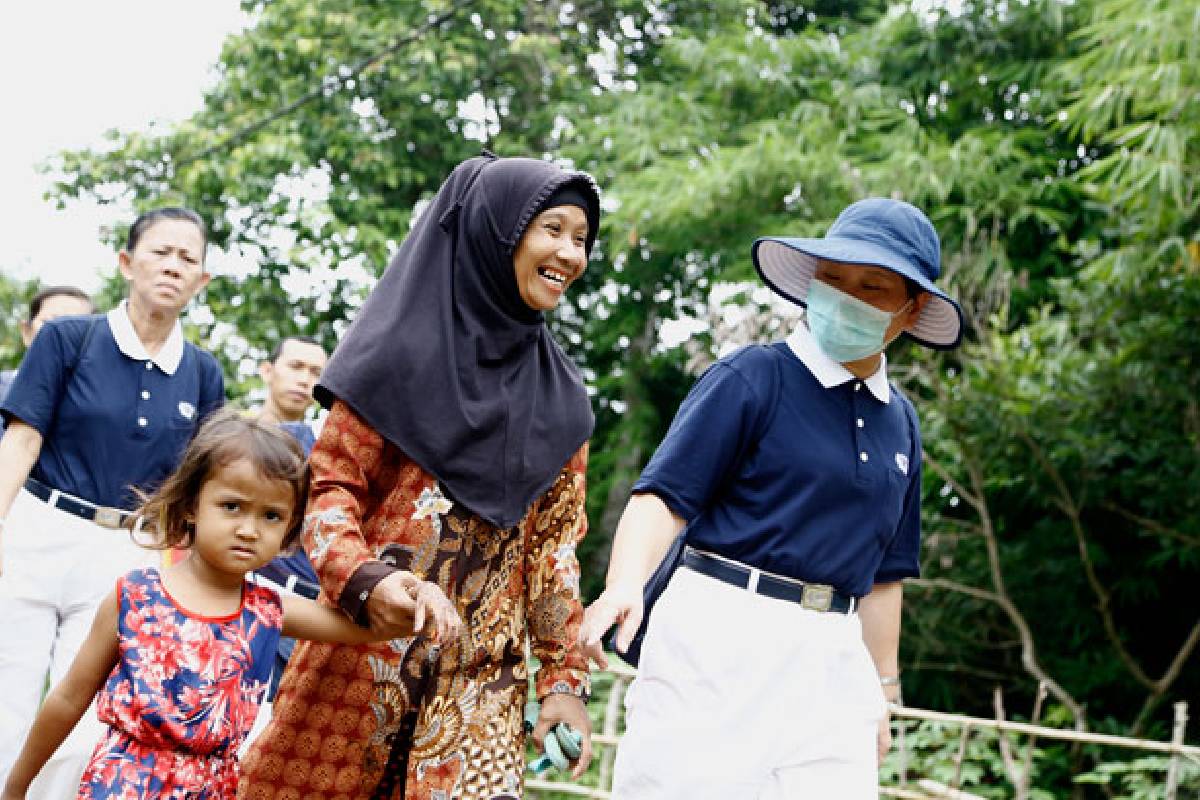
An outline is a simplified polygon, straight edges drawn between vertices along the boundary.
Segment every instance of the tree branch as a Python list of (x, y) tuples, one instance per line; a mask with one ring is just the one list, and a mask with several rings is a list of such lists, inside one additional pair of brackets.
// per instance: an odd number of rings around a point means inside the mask
[(1190, 546), (1200, 547), (1200, 537), (1190, 536), (1154, 520), (1133, 513), (1125, 509), (1111, 500), (1103, 500), (1100, 505), (1105, 509), (1113, 512), (1131, 522), (1166, 538), (1170, 538)]
[(1178, 677), (1187, 661), (1200, 642), (1200, 619), (1198, 619), (1183, 644), (1162, 676), (1154, 684), (1154, 689), (1147, 698), (1133, 724), (1132, 731), (1136, 732), (1140, 731), (1161, 700), (1165, 693)]
[(1163, 674), (1157, 679), (1151, 677), (1141, 666), (1126, 647), (1118, 632), (1111, 608), (1110, 595), (1098, 577), (1088, 548), (1080, 509), (1061, 475), (1036, 442), (1024, 431), (1018, 430), (1017, 435), (1027, 446), (1054, 485), (1059, 495), (1058, 504), (1067, 516), (1076, 539), (1088, 582), (1096, 596), (1106, 636), (1131, 675), (1150, 691), (1132, 727), (1133, 732), (1140, 730), (1167, 691), (1178, 677), (1185, 663), (1200, 642), (1200, 619), (1193, 627)]
[(984, 510), (982, 500), (963, 486), (959, 481), (955, 479), (943, 465), (923, 448), (922, 453), (923, 463), (929, 467), (935, 474), (951, 487), (953, 491), (977, 511), (982, 516)]
[(1054, 486), (1058, 495), (1057, 504), (1067, 517), (1075, 538), (1087, 581), (1097, 599), (1097, 608), (1101, 616), (1102, 624), (1109, 642), (1126, 668), (1135, 679), (1145, 687), (1154, 690), (1155, 682), (1145, 671), (1125, 646), (1118, 631), (1111, 609), (1110, 595), (1097, 575), (1081, 520), (1081, 514), (1072, 494), (1058, 470), (1031, 436), (1023, 430), (1017, 430), (1016, 435), (1028, 448)]
[(1006, 614), (1018, 632), (1022, 649), (1022, 661), (1024, 668), (1040, 681), (1044, 682), (1051, 693), (1070, 710), (1075, 720), (1076, 730), (1086, 730), (1086, 724), (1082, 705), (1046, 673), (1036, 659), (1034, 642), (1031, 630), (1020, 612), (1010, 600), (996, 593), (944, 578), (908, 579), (906, 584), (924, 588), (941, 588), (997, 604)]
[[(971, 489), (969, 493), (980, 500), (977, 508), (980, 519), (980, 531), (986, 547), (993, 589), (991, 593), (974, 593), (982, 599), (988, 599), (1000, 606), (1016, 629), (1021, 642), (1021, 662), (1026, 671), (1046, 687), (1071, 713), (1078, 731), (1086, 729), (1086, 720), (1083, 706), (1062, 686), (1052, 678), (1038, 660), (1036, 653), (1036, 645), (1030, 625), (1007, 591), (1002, 570), (999, 548), (992, 519), (987, 504), (981, 501), (985, 496), (983, 474), (981, 467), (968, 450), (964, 449), (963, 458)], [(982, 595), (990, 594), (990, 598)]]

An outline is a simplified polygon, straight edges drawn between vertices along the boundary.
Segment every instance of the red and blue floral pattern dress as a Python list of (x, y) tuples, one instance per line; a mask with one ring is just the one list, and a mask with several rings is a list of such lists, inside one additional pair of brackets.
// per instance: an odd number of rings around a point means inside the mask
[(233, 800), (239, 776), (237, 752), (252, 726), (270, 676), (282, 622), (282, 609), (278, 595), (268, 588), (245, 583), (240, 610), (226, 617), (204, 617), (183, 609), (169, 595), (156, 568), (131, 571), (118, 582), (118, 661), (97, 699), (98, 717), (109, 726), (84, 772), (78, 796), (80, 800), (120, 799)]

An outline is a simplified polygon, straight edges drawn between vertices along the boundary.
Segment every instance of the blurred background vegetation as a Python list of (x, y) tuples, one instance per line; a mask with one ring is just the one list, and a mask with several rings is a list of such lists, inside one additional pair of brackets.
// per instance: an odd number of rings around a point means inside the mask
[[(1029, 716), (1039, 681), (1049, 688), (1044, 719), (1058, 725), (1167, 738), (1173, 700), (1200, 701), (1200, 382), (1195, 355), (1200, 351), (1200, 14), (1192, 0), (985, 0), (944, 3), (597, 0), (393, 0), (244, 0), (252, 25), (228, 39), (202, 111), (170, 130), (113, 132), (106, 148), (62, 154), (52, 166), (58, 197), (192, 205), (209, 220), (217, 248), (209, 258), (219, 276), (189, 315), (193, 335), (224, 359), (233, 400), (250, 391), (252, 362), (287, 332), (314, 334), (332, 348), (419, 209), (455, 164), (486, 146), (500, 154), (550, 157), (594, 173), (604, 191), (606, 212), (593, 262), (551, 324), (590, 382), (598, 422), (589, 473), (591, 533), (582, 549), (586, 595), (600, 588), (613, 526), (631, 485), (699, 370), (715, 356), (749, 340), (776, 337), (790, 324), (755, 286), (748, 245), (763, 234), (821, 235), (843, 206), (869, 194), (903, 198), (928, 210), (942, 237), (946, 283), (964, 305), (969, 325), (965, 347), (945, 355), (903, 345), (892, 348), (893, 378), (917, 401), (926, 447), (924, 577), (908, 587), (902, 661), (909, 704), (990, 716), (998, 686), (1013, 717)], [(0, 279), (0, 361), (20, 358), (13, 316), (32, 287)], [(1073, 749), (1044, 778), (1059, 787), (1096, 766), (1086, 750)], [(1096, 779), (1074, 785), (1077, 796), (1117, 796)], [(109, 281), (102, 306), (120, 297), (121, 284)]]

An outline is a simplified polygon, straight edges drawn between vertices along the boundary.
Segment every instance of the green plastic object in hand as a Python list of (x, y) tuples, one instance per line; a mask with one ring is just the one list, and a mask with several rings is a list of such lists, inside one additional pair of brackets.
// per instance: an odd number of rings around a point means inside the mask
[[(578, 759), (581, 754), (582, 734), (565, 723), (559, 723), (553, 727), (544, 740), (544, 753), (528, 765), (528, 771), (540, 776), (552, 768), (567, 770), (570, 766), (570, 762)], [(540, 707), (536, 701), (530, 701), (526, 704), (524, 722), (526, 733), (531, 733), (537, 723)]]

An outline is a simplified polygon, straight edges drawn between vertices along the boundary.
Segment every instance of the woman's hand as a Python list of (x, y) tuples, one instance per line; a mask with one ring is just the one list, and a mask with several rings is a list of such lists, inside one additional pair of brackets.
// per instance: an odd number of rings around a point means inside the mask
[(461, 634), (463, 623), (454, 605), (446, 596), (437, 584), (427, 581), (419, 581), (410, 593), (414, 606), (413, 627), (415, 632), (436, 643), (447, 643), (455, 641)]
[(887, 755), (890, 751), (892, 744), (892, 735), (890, 727), (890, 712), (886, 712), (879, 722), (877, 736), (878, 763), (882, 764)]
[(537, 723), (534, 728), (531, 735), (538, 749), (543, 751), (545, 737), (555, 725), (564, 722), (582, 736), (580, 756), (575, 760), (571, 773), (572, 779), (579, 779), (587, 769), (592, 757), (591, 732), (591, 725), (586, 706), (581, 698), (571, 694), (561, 693), (552, 693), (542, 701)]
[(582, 650), (598, 667), (605, 669), (609, 666), (603, 650), (603, 637), (614, 625), (618, 625), (616, 644), (618, 651), (626, 651), (641, 623), (644, 611), (642, 586), (631, 583), (615, 585), (604, 590), (601, 594), (586, 610), (579, 637)]
[(375, 632), (381, 634), (389, 634), (399, 631), (404, 631), (400, 635), (407, 636), (412, 625), (415, 608), (414, 597), (419, 581), (411, 572), (397, 571), (381, 579), (371, 591), (365, 603), (367, 616), (370, 628)]
[(878, 757), (880, 764), (885, 759), (893, 744), (893, 738), (890, 725), (891, 717), (891, 712), (890, 708), (892, 704), (900, 704), (900, 693), (899, 686), (894, 684), (882, 687), (886, 704), (883, 715), (879, 723), (877, 737)]

